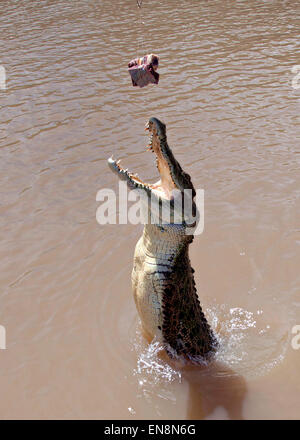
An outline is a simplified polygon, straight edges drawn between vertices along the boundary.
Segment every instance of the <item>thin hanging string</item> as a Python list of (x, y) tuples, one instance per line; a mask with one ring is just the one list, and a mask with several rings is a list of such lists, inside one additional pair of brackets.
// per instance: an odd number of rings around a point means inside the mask
[[(138, 52), (137, 57), (141, 57), (146, 55), (144, 52), (144, 25), (142, 7), (143, 0), (136, 0), (137, 5), (139, 10), (139, 35), (137, 41), (138, 39)], [(142, 93), (141, 113), (139, 114), (142, 114), (146, 104), (146, 98), (144, 93)]]
[(140, 34), (138, 37), (138, 52), (141, 52), (136, 56), (140, 57), (143, 56), (142, 52), (144, 48), (144, 36), (143, 38), (144, 32), (143, 25), (144, 25), (142, 13), (142, 6), (143, 0), (136, 0), (137, 5), (139, 10), (139, 29), (140, 27), (139, 34)]

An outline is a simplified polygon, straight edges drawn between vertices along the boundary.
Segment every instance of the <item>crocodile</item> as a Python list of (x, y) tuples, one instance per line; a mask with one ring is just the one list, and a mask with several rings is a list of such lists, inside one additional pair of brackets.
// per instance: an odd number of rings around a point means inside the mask
[[(146, 337), (150, 340), (154, 338), (162, 343), (169, 357), (197, 363), (207, 359), (213, 355), (218, 345), (217, 340), (202, 310), (197, 293), (194, 278), (194, 270), (191, 266), (189, 255), (189, 246), (193, 240), (198, 212), (195, 202), (196, 192), (190, 177), (181, 167), (179, 163), (175, 158), (167, 142), (166, 125), (156, 118), (150, 118), (145, 127), (150, 135), (150, 141), (147, 149), (155, 153), (157, 166), (160, 176), (159, 181), (153, 184), (147, 183), (120, 165), (120, 160), (116, 160), (112, 157), (108, 160), (108, 164), (112, 171), (116, 173), (120, 179), (125, 181), (130, 189), (139, 190), (144, 196), (144, 200), (153, 201), (147, 205), (148, 212), (152, 214), (152, 202), (158, 201), (160, 209), (154, 219), (145, 222), (143, 233), (136, 245), (135, 249), (132, 276), (132, 286), (135, 303)], [(191, 205), (191, 215), (185, 215), (183, 208), (185, 201), (184, 197), (186, 193), (190, 193)], [(171, 214), (169, 220), (163, 223), (161, 213), (164, 204), (170, 208)], [(175, 203), (179, 196), (182, 203)]]

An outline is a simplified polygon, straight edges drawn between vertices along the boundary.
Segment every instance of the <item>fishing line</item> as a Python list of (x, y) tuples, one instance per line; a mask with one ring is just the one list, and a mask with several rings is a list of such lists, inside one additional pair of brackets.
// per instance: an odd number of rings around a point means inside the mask
[[(144, 24), (143, 19), (142, 6), (143, 0), (136, 0), (137, 5), (139, 10), (139, 34), (140, 34), (138, 38), (138, 51), (141, 51), (142, 52), (144, 48), (144, 42), (143, 33), (144, 35), (143, 29), (144, 31), (143, 26)], [(142, 53), (136, 55), (138, 56), (136, 57), (141, 57)], [(140, 43), (141, 40), (141, 45)]]
[[(142, 6), (143, 0), (136, 0), (136, 2), (139, 12), (139, 35), (137, 40), (138, 42), (138, 50), (137, 57), (145, 56), (144, 51), (144, 26), (143, 15)], [(141, 110), (143, 110), (146, 104), (146, 99), (144, 95), (144, 93), (142, 99), (143, 102), (141, 106)]]

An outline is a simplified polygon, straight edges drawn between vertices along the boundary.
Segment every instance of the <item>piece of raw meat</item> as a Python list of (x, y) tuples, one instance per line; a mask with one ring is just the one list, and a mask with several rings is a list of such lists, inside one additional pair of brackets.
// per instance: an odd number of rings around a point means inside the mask
[(135, 86), (143, 87), (149, 84), (149, 83), (158, 84), (159, 80), (159, 75), (156, 71), (158, 67), (159, 61), (159, 57), (154, 54), (149, 54), (141, 58), (137, 58), (132, 60), (128, 63), (128, 70), (132, 80), (132, 85)]

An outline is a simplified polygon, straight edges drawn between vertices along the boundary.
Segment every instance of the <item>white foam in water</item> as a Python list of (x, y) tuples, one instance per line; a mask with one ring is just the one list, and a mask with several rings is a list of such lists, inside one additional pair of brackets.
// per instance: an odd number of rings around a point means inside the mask
[[(170, 383), (181, 383), (181, 372), (175, 369), (160, 357), (160, 353), (165, 349), (162, 344), (155, 340), (148, 344), (146, 342), (143, 338), (140, 327), (138, 328), (133, 342), (135, 350), (138, 356), (137, 365), (132, 374), (137, 377), (138, 383), (139, 395), (152, 403), (153, 398), (160, 398), (174, 404), (176, 403), (176, 398), (172, 388), (169, 387)], [(159, 409), (156, 404), (156, 411), (159, 416), (160, 414)]]
[(159, 342), (154, 339), (139, 356), (137, 363), (137, 367), (134, 371), (134, 374), (143, 376), (144, 379), (139, 380), (140, 385), (143, 385), (145, 381), (149, 382), (150, 381), (155, 384), (162, 382), (172, 382), (174, 381), (181, 382), (181, 375), (180, 371), (173, 369), (169, 364), (159, 357), (159, 353), (163, 351), (164, 349), (163, 345)]
[[(260, 376), (266, 374), (283, 359), (288, 346), (288, 329), (279, 324), (276, 328), (269, 324), (269, 320), (261, 309), (255, 313), (238, 307), (231, 308), (223, 304), (206, 310), (207, 317), (219, 341), (219, 347), (215, 355), (215, 359), (231, 369), (233, 374), (239, 374), (248, 378)], [(172, 366), (158, 355), (164, 350), (164, 346), (155, 339), (148, 346), (138, 328), (133, 343), (138, 356), (137, 366), (133, 375), (140, 376), (139, 384), (145, 394), (145, 384), (149, 386), (158, 384), (176, 382), (181, 383), (182, 377), (180, 369), (176, 369), (176, 365)], [(202, 365), (206, 363), (201, 361)]]
[(271, 369), (284, 359), (285, 353), (288, 347), (288, 328), (280, 323), (276, 327), (269, 324), (269, 318), (265, 316), (263, 310), (258, 310), (254, 313), (241, 308), (228, 308), (224, 305), (206, 310), (208, 320), (211, 324), (218, 337), (220, 345), (216, 355), (216, 359), (231, 368), (237, 373), (249, 378), (267, 374)]

